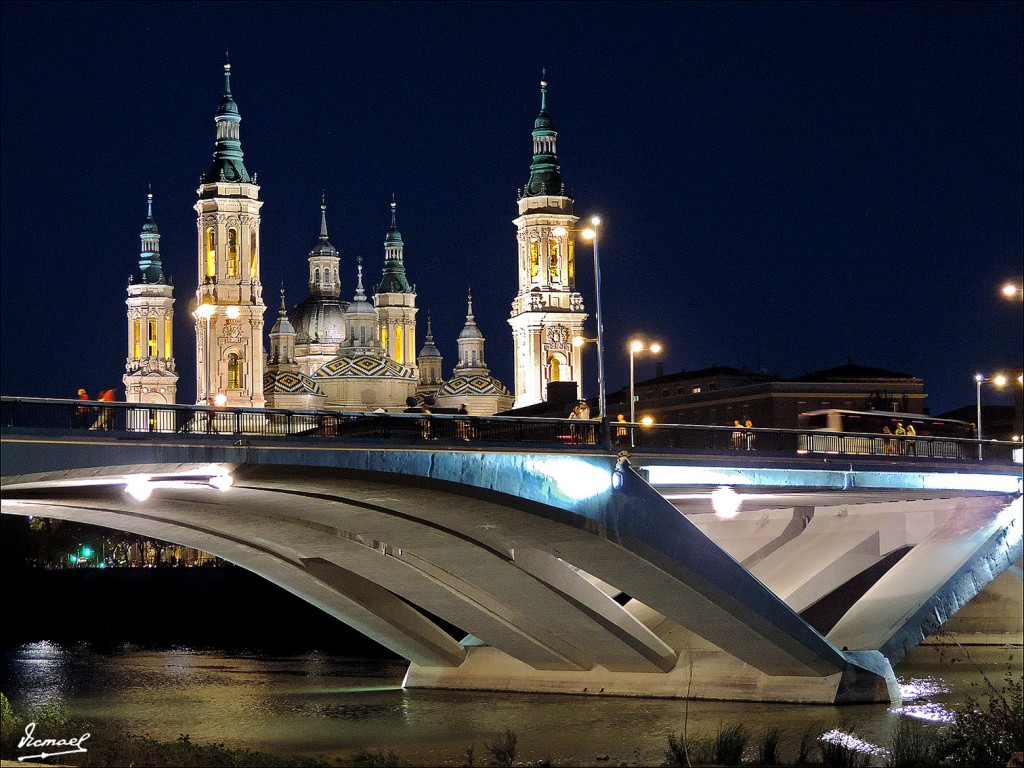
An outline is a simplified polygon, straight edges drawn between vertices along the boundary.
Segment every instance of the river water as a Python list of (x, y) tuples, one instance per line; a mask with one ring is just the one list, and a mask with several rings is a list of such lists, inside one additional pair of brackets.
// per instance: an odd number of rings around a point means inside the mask
[[(550, 760), (559, 765), (661, 765), (670, 732), (681, 732), (685, 715), (690, 733), (713, 735), (721, 724), (744, 723), (757, 735), (772, 724), (783, 729), (783, 757), (791, 760), (803, 732), (811, 725), (853, 732), (868, 745), (886, 745), (899, 717), (916, 717), (934, 722), (948, 715), (949, 708), (982, 691), (984, 685), (978, 666), (998, 685), (1010, 666), (1020, 674), (1021, 647), (972, 647), (968, 661), (962, 649), (921, 646), (896, 667), (907, 697), (900, 707), (881, 705), (834, 707), (691, 701), (662, 700), (401, 689), (405, 666), (401, 660), (351, 657), (313, 652), (288, 655), (175, 647), (159, 649), (128, 645), (106, 650), (89, 644), (61, 644), (44, 641), (9, 646), (0, 650), (0, 686), (19, 713), (49, 700), (62, 701), (73, 717), (95, 722), (119, 721), (127, 731), (169, 741), (188, 733), (193, 741), (220, 742), (232, 747), (349, 761), (358, 750), (394, 750), (406, 765), (463, 765), (468, 744), (475, 745), (476, 764), (486, 764), (484, 742), (494, 743), (508, 728), (518, 734), (518, 761)], [(880, 752), (873, 763), (883, 764)]]

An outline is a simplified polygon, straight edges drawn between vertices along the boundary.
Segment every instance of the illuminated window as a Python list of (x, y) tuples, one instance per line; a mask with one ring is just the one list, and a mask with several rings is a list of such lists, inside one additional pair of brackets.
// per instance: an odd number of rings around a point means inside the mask
[(554, 238), (549, 238), (548, 248), (549, 258), (549, 274), (552, 281), (558, 280), (559, 274), (558, 240)]
[(388, 335), (387, 326), (382, 323), (380, 327), (380, 331), (381, 347), (385, 350), (387, 350), (388, 342)]
[(561, 381), (561, 375), (560, 371), (561, 367), (559, 360), (555, 357), (550, 358), (550, 367), (549, 380), (554, 382)]
[(205, 273), (207, 277), (211, 277), (215, 276), (216, 258), (216, 239), (214, 227), (208, 227), (206, 230), (206, 258)]
[(530, 267), (531, 277), (537, 277), (539, 273), (539, 241), (535, 240), (530, 240)]
[(150, 318), (148, 321), (148, 328), (147, 351), (148, 356), (153, 357), (157, 357), (157, 322), (155, 318)]
[(228, 388), (233, 389), (237, 389), (241, 387), (241, 368), (239, 355), (233, 352), (228, 355)]
[(568, 279), (571, 287), (574, 280), (575, 274), (574, 243), (571, 239), (568, 243), (567, 264)]
[(172, 325), (170, 316), (166, 316), (164, 324), (164, 357), (169, 360), (172, 356), (172, 347), (171, 343), (172, 337)]
[(132, 355), (134, 359), (139, 359), (141, 356), (141, 322), (138, 318), (133, 321), (132, 340)]
[(403, 344), (403, 329), (400, 325), (396, 326), (395, 335), (396, 357), (396, 361), (403, 364), (405, 360)]
[(238, 251), (238, 238), (236, 229), (232, 228), (228, 230), (228, 272), (229, 276), (237, 276), (239, 268)]
[(258, 276), (258, 258), (257, 239), (255, 231), (250, 233), (250, 279), (256, 280)]

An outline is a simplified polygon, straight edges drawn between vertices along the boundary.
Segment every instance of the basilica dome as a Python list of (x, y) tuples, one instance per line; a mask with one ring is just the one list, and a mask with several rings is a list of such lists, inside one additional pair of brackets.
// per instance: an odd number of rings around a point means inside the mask
[(310, 295), (293, 309), (289, 318), (295, 329), (297, 344), (319, 343), (324, 344), (340, 344), (344, 339), (344, 320), (345, 308), (339, 298), (320, 295)]

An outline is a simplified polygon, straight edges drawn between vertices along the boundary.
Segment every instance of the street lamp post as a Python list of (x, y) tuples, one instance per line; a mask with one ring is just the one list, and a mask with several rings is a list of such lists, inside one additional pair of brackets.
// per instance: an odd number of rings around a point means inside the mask
[(647, 346), (642, 342), (638, 340), (634, 340), (630, 343), (629, 350), (630, 374), (630, 388), (629, 392), (630, 402), (630, 424), (636, 423), (635, 414), (635, 365), (634, 360), (637, 353), (647, 351), (657, 355), (662, 349), (660, 343), (655, 342)]
[(1000, 374), (991, 377), (987, 377), (980, 373), (975, 375), (976, 387), (976, 436), (979, 441), (978, 448), (978, 459), (982, 460), (983, 456), (981, 443), (982, 435), (981, 385), (987, 382), (991, 382), (996, 386), (1002, 388), (1007, 382), (1006, 375)]

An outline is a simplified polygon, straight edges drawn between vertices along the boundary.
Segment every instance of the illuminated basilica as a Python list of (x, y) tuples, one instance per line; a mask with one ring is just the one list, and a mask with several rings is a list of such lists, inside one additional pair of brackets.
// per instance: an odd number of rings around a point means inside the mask
[[(368, 294), (369, 266), (357, 260), (355, 292), (349, 297), (342, 295), (342, 257), (329, 239), (327, 205), (321, 201), (319, 235), (308, 256), (308, 295), (288, 311), (282, 288), (267, 349), (264, 344), (265, 305), (261, 280), (260, 187), (243, 162), (239, 128), (241, 117), (230, 87), (231, 64), (224, 64), (224, 91), (216, 116), (216, 141), (212, 163), (202, 175), (197, 193), (196, 385), (197, 403), (237, 407), (401, 412), (414, 401), (441, 409), (466, 408), (473, 415), (488, 415), (543, 401), (550, 381), (580, 381), (580, 354), (569, 342), (583, 331), (582, 299), (575, 289), (572, 200), (561, 181), (555, 150), (555, 131), (546, 106), (546, 83), (542, 83), (541, 112), (534, 124), (531, 175), (518, 200), (519, 289), (510, 315), (515, 351), (515, 397), (491, 374), (484, 357), (484, 338), (474, 318), (472, 296), (468, 294), (466, 322), (457, 340), (459, 358), (447, 380), (442, 376), (442, 361), (427, 317), (426, 340), (416, 355), (417, 293), (408, 277), (395, 200), (390, 204), (390, 227), (385, 232), (382, 277)], [(177, 383), (172, 334), (173, 287), (163, 273), (150, 194), (139, 265), (128, 286), (128, 353), (124, 378), (128, 402), (174, 403)]]

